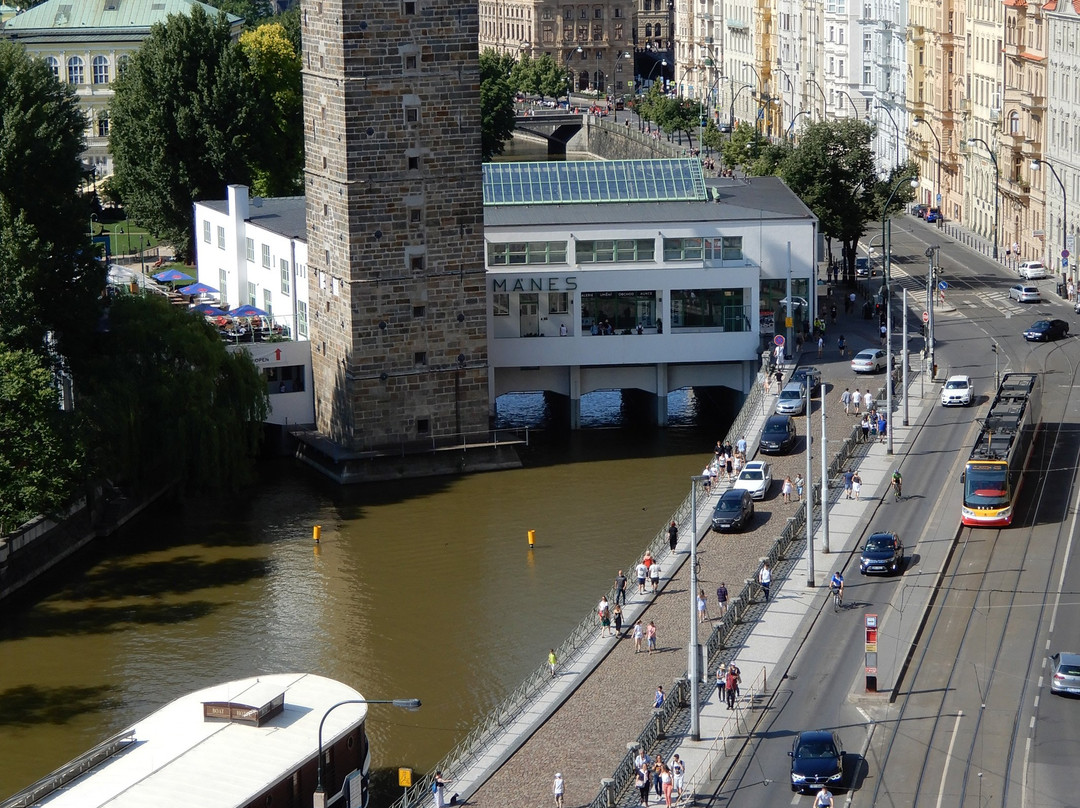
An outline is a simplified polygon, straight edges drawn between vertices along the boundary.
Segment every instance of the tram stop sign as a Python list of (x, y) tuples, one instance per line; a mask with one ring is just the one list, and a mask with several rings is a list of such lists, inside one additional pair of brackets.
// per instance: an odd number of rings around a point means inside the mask
[(929, 312), (927, 311), (923, 311), (922, 315), (922, 319), (924, 323), (928, 323), (929, 319)]

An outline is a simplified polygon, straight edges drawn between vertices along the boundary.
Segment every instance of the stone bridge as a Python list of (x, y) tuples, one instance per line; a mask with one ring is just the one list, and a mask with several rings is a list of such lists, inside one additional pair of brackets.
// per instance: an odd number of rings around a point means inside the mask
[(548, 141), (548, 155), (566, 154), (568, 142), (583, 129), (585, 115), (559, 112), (546, 113), (538, 110), (535, 114), (515, 117), (515, 135), (530, 136)]
[(678, 143), (640, 130), (638, 125), (622, 118), (617, 121), (588, 114), (573, 114), (555, 111), (548, 113), (539, 110), (535, 115), (515, 116), (516, 126), (514, 136), (547, 141), (549, 155), (566, 155), (568, 145), (574, 151), (587, 152), (603, 159), (645, 159), (689, 156), (689, 142)]

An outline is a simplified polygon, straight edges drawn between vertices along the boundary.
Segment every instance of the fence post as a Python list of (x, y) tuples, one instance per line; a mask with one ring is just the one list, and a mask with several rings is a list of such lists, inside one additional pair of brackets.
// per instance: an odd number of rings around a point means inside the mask
[(612, 778), (603, 778), (601, 781), (601, 790), (603, 794), (603, 804), (609, 808), (614, 808), (615, 804), (615, 797), (614, 788), (615, 780)]
[(663, 708), (653, 708), (653, 717), (655, 722), (656, 736), (658, 740), (663, 738)]

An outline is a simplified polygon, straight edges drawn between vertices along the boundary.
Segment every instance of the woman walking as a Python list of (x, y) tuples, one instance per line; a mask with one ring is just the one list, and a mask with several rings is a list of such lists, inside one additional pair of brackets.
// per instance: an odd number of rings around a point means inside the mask
[(793, 487), (791, 478), (789, 476), (784, 479), (782, 486), (782, 498), (785, 503), (790, 503), (791, 499), (792, 487)]
[(700, 589), (697, 600), (698, 622), (703, 624), (707, 619), (707, 600), (704, 589)]

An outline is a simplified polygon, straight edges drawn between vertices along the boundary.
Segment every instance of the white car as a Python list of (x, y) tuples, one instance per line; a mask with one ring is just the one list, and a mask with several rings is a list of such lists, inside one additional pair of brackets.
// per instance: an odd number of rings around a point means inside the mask
[[(792, 308), (808, 308), (809, 305), (806, 299), (796, 296), (792, 296)], [(779, 305), (783, 306), (784, 308), (788, 308), (788, 299), (784, 298), (779, 301)]]
[(1029, 284), (1017, 284), (1009, 288), (1009, 297), (1021, 303), (1031, 302), (1036, 303), (1041, 302), (1041, 296), (1037, 287)]
[(968, 406), (972, 403), (973, 395), (973, 390), (970, 377), (965, 375), (954, 375), (947, 379), (941, 393), (941, 406)]
[(1019, 276), (1024, 279), (1031, 280), (1044, 279), (1050, 277), (1049, 270), (1042, 261), (1028, 261), (1021, 264), (1018, 269)]
[(733, 489), (745, 490), (749, 492), (752, 499), (763, 500), (772, 482), (771, 463), (760, 461), (753, 461), (746, 464), (733, 485)]
[(851, 361), (851, 371), (859, 373), (875, 373), (884, 370), (886, 365), (886, 352), (881, 349), (865, 349), (856, 354)]

